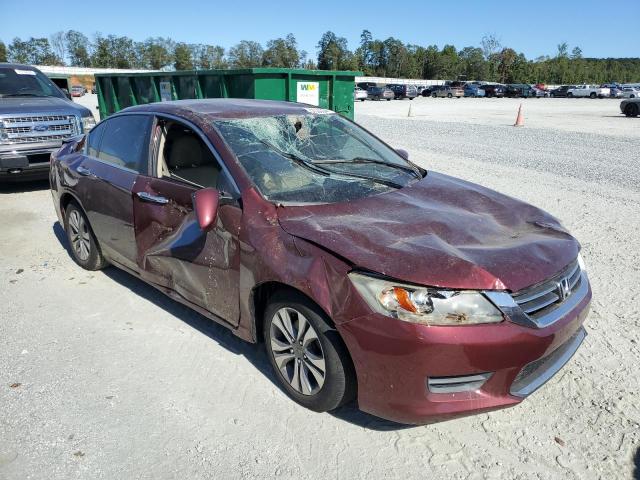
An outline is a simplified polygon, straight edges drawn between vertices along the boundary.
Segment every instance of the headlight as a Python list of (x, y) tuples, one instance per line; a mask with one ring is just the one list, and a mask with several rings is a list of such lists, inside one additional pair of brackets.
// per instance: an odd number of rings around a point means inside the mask
[(95, 120), (92, 115), (89, 117), (83, 117), (82, 120), (83, 131), (84, 133), (88, 133), (96, 124)]
[(587, 269), (584, 261), (581, 255), (581, 253), (579, 253), (577, 258), (578, 264), (580, 268), (583, 272), (587, 272)]
[(481, 292), (460, 290), (461, 291), (443, 290), (407, 285), (356, 273), (350, 273), (349, 278), (363, 298), (374, 311), (407, 322), (429, 325), (463, 325), (497, 323), (503, 321), (503, 315)]

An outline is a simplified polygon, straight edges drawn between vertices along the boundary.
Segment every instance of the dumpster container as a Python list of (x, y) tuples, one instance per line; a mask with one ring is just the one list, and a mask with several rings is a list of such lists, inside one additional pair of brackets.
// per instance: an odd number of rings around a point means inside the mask
[(69, 75), (60, 74), (54, 73), (46, 73), (45, 75), (57, 86), (70, 98), (71, 96), (71, 88), (70, 79)]
[(154, 102), (185, 99), (220, 98), (239, 98), (281, 100), (305, 103), (332, 110), (348, 118), (353, 119), (354, 111), (354, 80), (362, 73), (351, 71), (329, 71), (294, 69), (261, 68), (213, 70), (103, 74), (95, 74), (100, 117), (102, 119), (127, 107)]

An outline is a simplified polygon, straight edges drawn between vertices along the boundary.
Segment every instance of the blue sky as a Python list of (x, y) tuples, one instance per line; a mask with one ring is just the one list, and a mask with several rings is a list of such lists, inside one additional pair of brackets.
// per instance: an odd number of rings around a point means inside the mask
[(504, 46), (509, 46), (531, 58), (543, 55), (555, 55), (558, 43), (566, 41), (571, 49), (577, 44), (588, 57), (640, 57), (640, 27), (625, 20), (640, 15), (639, 0), (566, 2), (515, 1), (395, 2), (384, 1), (352, 2), (331, 0), (282, 2), (261, 0), (228, 1), (158, 0), (151, 2), (128, 0), (69, 1), (53, 5), (50, 1), (30, 0), (27, 13), (24, 2), (0, 0), (0, 39), (8, 44), (13, 37), (47, 36), (55, 31), (73, 29), (81, 31), (91, 38), (95, 32), (128, 36), (138, 41), (151, 36), (169, 36), (180, 42), (217, 44), (228, 48), (243, 39), (255, 40), (263, 44), (270, 39), (294, 33), (301, 48), (316, 56), (316, 43), (324, 31), (330, 30), (348, 39), (350, 49), (356, 49), (362, 29), (369, 29), (375, 38), (383, 39), (392, 36), (403, 41), (423, 45), (436, 44), (441, 47), (448, 43), (457, 47), (478, 46), (484, 33), (495, 33)]

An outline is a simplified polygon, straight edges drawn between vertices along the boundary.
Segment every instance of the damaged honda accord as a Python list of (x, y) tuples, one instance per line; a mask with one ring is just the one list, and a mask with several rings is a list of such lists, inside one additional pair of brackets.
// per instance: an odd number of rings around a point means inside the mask
[(66, 142), (51, 160), (50, 180), (55, 209), (67, 235), (73, 259), (84, 269), (97, 270), (112, 263), (252, 342), (263, 342), (281, 388), (296, 402), (315, 411), (329, 411), (355, 399), (362, 410), (400, 423), (418, 423), (515, 405), (547, 381), (567, 363), (587, 335), (583, 326), (592, 293), (578, 243), (555, 218), (535, 207), (483, 187), (422, 168), (409, 161), (407, 152), (393, 149), (356, 124), (331, 111), (294, 103), (254, 100), (216, 99), (166, 102), (131, 107), (102, 121), (89, 133)]

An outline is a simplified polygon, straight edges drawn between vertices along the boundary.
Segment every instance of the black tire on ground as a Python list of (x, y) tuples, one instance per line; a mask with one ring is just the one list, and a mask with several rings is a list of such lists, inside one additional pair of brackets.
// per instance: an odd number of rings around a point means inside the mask
[(566, 94), (567, 98), (571, 98), (573, 97), (573, 93), (570, 92)]
[(432, 97), (435, 98), (437, 97), (437, 95), (434, 91), (434, 93), (432, 93)]
[(627, 104), (624, 110), (624, 114), (628, 117), (637, 117), (639, 114), (639, 109), (638, 105), (634, 103), (629, 103), (631, 104)]
[[(87, 270), (93, 271), (101, 269), (108, 265), (101, 252), (100, 248), (86, 216), (77, 203), (72, 202), (65, 208), (65, 230), (72, 258), (78, 265)], [(84, 246), (80, 245), (84, 242)]]
[(362, 102), (366, 101), (365, 100), (363, 97), (361, 100), (360, 98), (361, 102)]
[(595, 99), (597, 96), (598, 95), (594, 92), (591, 92), (589, 96), (590, 96), (591, 99)]
[(390, 101), (391, 101), (391, 98), (388, 98), (385, 100)]
[[(281, 291), (274, 294), (270, 300), (265, 311), (263, 332), (266, 352), (276, 377), (289, 397), (306, 408), (319, 412), (331, 411), (354, 399), (357, 390), (356, 375), (347, 349), (339, 334), (332, 325), (322, 310), (305, 296), (293, 291)], [(325, 363), (324, 383), (317, 392), (307, 395), (299, 392), (291, 385), (278, 368), (271, 345), (271, 333), (272, 325), (277, 312), (284, 308), (288, 308), (301, 313), (317, 333)]]
[(452, 94), (450, 93), (448, 93), (447, 96), (448, 98), (452, 98)]

